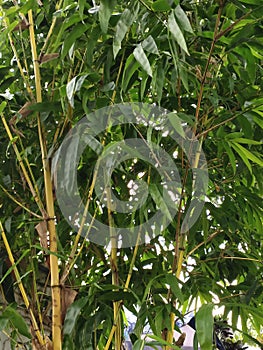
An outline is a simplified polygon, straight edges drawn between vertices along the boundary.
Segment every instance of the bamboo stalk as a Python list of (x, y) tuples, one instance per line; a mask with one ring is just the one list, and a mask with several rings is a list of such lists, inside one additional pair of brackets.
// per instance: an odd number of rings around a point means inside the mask
[(26, 307), (29, 312), (31, 318), (32, 324), (34, 331), (36, 334), (37, 339), (41, 346), (45, 346), (46, 342), (44, 338), (43, 338), (39, 329), (38, 326), (37, 322), (35, 318), (34, 313), (31, 307), (23, 284), (13, 256), (11, 248), (9, 244), (1, 221), (0, 222), (0, 226), (1, 234), (6, 250), (8, 254), (9, 260), (13, 268), (14, 274), (21, 294)]
[[(112, 216), (111, 205), (111, 199), (110, 182), (106, 188), (107, 203), (108, 211), (108, 219), (110, 231), (111, 253), (111, 262), (112, 280), (112, 284), (116, 286), (120, 285), (119, 284), (118, 267), (118, 260), (117, 256), (118, 248), (118, 243), (114, 226), (114, 220)], [(120, 313), (121, 304), (120, 301), (113, 301), (113, 306), (114, 324), (116, 325), (115, 334), (115, 349), (121, 349), (122, 337), (122, 331)]]
[[(53, 350), (61, 350), (62, 346), (61, 331), (62, 333), (61, 306), (61, 294), (59, 282), (59, 273), (57, 251), (57, 244), (55, 220), (54, 202), (50, 166), (47, 157), (47, 149), (42, 124), (38, 113), (38, 126), (39, 140), (41, 149), (43, 166), (44, 173), (45, 193), (46, 198), (47, 220), (48, 229), (50, 237), (50, 263), (51, 279), (52, 301), (52, 334)], [(37, 103), (42, 102), (42, 97), (41, 78), (35, 38), (33, 15), (32, 10), (28, 11), (30, 39), (35, 78), (36, 98)]]
[[(222, 12), (224, 5), (221, 5), (219, 8), (215, 25), (214, 36), (210, 49), (209, 53), (204, 72), (202, 77), (199, 94), (198, 94), (196, 111), (195, 116), (196, 124), (195, 122), (194, 133), (195, 135), (197, 130), (197, 125), (199, 121), (199, 117), (205, 84), (208, 73), (213, 51), (214, 51), (216, 41), (219, 27), (220, 20)], [(177, 252), (176, 257), (176, 266), (173, 266), (173, 271), (175, 267), (176, 269), (175, 276), (179, 278), (182, 270), (182, 266), (184, 259), (184, 251), (187, 240), (187, 235), (185, 234), (181, 237), (181, 241), (179, 244), (179, 232), (177, 229), (176, 238), (176, 248)], [(173, 343), (173, 334), (175, 315), (173, 312), (170, 315), (170, 320), (171, 330), (168, 331), (167, 338), (167, 342), (171, 344)], [(199, 143), (199, 149), (196, 155), (193, 168), (197, 168), (199, 163), (201, 153), (200, 153), (202, 146), (203, 142), (203, 138), (201, 135)], [(180, 226), (180, 216), (179, 214), (178, 226)], [(164, 349), (169, 350), (169, 346), (165, 346)], [(195, 179), (193, 179), (193, 184), (195, 183)], [(186, 174), (189, 172), (187, 170)], [(178, 207), (181, 208), (181, 206)]]

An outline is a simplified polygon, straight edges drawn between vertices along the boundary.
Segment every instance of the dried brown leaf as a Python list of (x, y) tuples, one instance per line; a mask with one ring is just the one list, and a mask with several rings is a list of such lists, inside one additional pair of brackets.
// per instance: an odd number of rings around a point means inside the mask
[(29, 23), (25, 20), (27, 19), (22, 19), (24, 20), (21, 20), (19, 24), (18, 24), (14, 27), (13, 31), (18, 31), (23, 30), (21, 31), (28, 29), (29, 27)]
[(39, 60), (40, 64), (42, 64), (50, 61), (55, 59), (59, 57), (59, 53), (53, 53), (49, 54), (46, 54), (40, 57)]
[(186, 336), (186, 333), (183, 332), (175, 343), (176, 346), (181, 347), (183, 346)]
[(68, 307), (73, 303), (78, 293), (77, 291), (71, 288), (63, 287), (62, 286), (61, 293), (61, 305), (62, 323), (63, 323), (65, 318)]
[(49, 244), (48, 245), (49, 239), (49, 235), (46, 221), (42, 221), (36, 225), (35, 228), (37, 231), (40, 239), (40, 243), (43, 248), (46, 249), (48, 248)]

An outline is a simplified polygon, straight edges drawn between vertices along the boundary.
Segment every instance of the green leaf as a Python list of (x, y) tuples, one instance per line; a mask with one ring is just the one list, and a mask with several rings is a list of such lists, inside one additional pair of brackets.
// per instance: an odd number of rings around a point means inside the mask
[(79, 38), (87, 31), (89, 27), (86, 25), (81, 23), (75, 26), (68, 36), (64, 39), (63, 44), (61, 55), (61, 59), (64, 59), (65, 57), (68, 53), (73, 44), (75, 44)]
[(159, 104), (160, 104), (162, 97), (163, 89), (165, 81), (165, 70), (162, 62), (159, 62), (157, 66), (157, 69), (154, 70), (154, 73), (152, 81), (153, 90), (156, 95), (156, 99), (158, 103)]
[(3, 101), (0, 106), (0, 115), (2, 113), (5, 108), (7, 104), (7, 102), (5, 101)]
[(232, 141), (232, 145), (234, 148), (234, 144), (236, 146), (235, 150), (239, 149), (246, 157), (248, 159), (257, 164), (261, 166), (263, 166), (263, 160), (262, 160), (254, 155), (254, 154), (238, 143), (235, 142), (235, 140)]
[(41, 112), (49, 112), (54, 111), (52, 112), (61, 111), (61, 103), (59, 102), (55, 102), (49, 101), (47, 102), (36, 103), (29, 106), (28, 107), (29, 110)]
[(227, 142), (222, 141), (222, 144), (229, 158), (230, 163), (232, 167), (234, 174), (235, 174), (237, 169), (236, 164), (236, 159), (234, 154), (231, 148)]
[(138, 63), (140, 64), (142, 68), (146, 71), (148, 75), (152, 77), (152, 70), (148, 59), (145, 53), (141, 44), (138, 44), (136, 48), (134, 49), (133, 54)]
[(145, 340), (141, 339), (139, 339), (134, 343), (133, 348), (133, 350), (143, 350), (145, 346)]
[(181, 48), (189, 55), (185, 39), (181, 30), (176, 21), (174, 11), (169, 15), (168, 20), (168, 27), (174, 38)]
[(152, 7), (153, 11), (158, 12), (165, 12), (170, 10), (171, 8), (171, 7), (167, 0), (159, 0), (155, 1), (152, 5)]
[(155, 41), (151, 35), (149, 35), (141, 44), (144, 50), (150, 53), (157, 54), (158, 56), (159, 52), (157, 45)]
[(129, 9), (125, 9), (120, 18), (117, 24), (116, 28), (116, 32), (113, 41), (113, 53), (115, 59), (117, 55), (121, 48), (121, 44), (129, 28), (133, 23), (136, 17), (138, 11), (138, 7), (133, 11)]
[(248, 169), (251, 175), (252, 173), (252, 169), (251, 164), (250, 164), (248, 159), (244, 152), (236, 145), (238, 144), (232, 143), (229, 142), (229, 144), (237, 153), (243, 161)]
[(232, 142), (244, 144), (253, 145), (262, 145), (263, 143), (261, 141), (257, 141), (249, 139), (243, 138), (236, 138), (232, 140)]
[(176, 132), (183, 138), (185, 138), (185, 132), (182, 125), (182, 120), (178, 117), (177, 113), (173, 112), (167, 115), (169, 119), (169, 120), (173, 127)]
[(2, 316), (4, 315), (0, 315), (0, 331), (1, 331), (5, 330), (9, 322), (9, 319), (5, 317)]
[(213, 346), (213, 329), (214, 325), (213, 314), (213, 304), (209, 303), (210, 304), (205, 304), (201, 306), (201, 307), (196, 314), (195, 318), (196, 324), (196, 330), (198, 341), (200, 345), (200, 349), (203, 350), (212, 350)]
[[(156, 340), (159, 344), (165, 345), (169, 347), (169, 349), (173, 349), (180, 350), (180, 347), (176, 346), (177, 345), (172, 345), (166, 341), (162, 338), (155, 335), (149, 334), (147, 336), (152, 339)], [(152, 343), (146, 343), (150, 345)]]
[(171, 220), (173, 219), (171, 215), (168, 207), (165, 202), (164, 203), (163, 197), (159, 191), (158, 187), (154, 184), (150, 184), (149, 188), (149, 192), (152, 197), (158, 208), (160, 208), (161, 212), (165, 214), (169, 221), (173, 221)]
[(28, 327), (23, 317), (14, 309), (10, 306), (8, 306), (4, 311), (2, 314), (2, 317), (5, 318), (9, 319), (12, 325), (13, 326), (17, 329), (20, 334), (30, 339), (31, 339), (31, 335), (29, 331)]
[(128, 58), (125, 65), (122, 81), (121, 88), (125, 93), (127, 89), (131, 79), (134, 73), (138, 70), (139, 66), (139, 64), (135, 59), (134, 55), (132, 53)]
[(68, 100), (72, 108), (74, 108), (74, 100), (75, 86), (77, 77), (75, 77), (72, 79), (67, 83), (66, 90)]
[(70, 335), (72, 332), (76, 324), (76, 322), (80, 313), (82, 309), (88, 301), (88, 298), (81, 298), (73, 303), (68, 309), (66, 315), (64, 324), (63, 328), (63, 332), (66, 336), (66, 334)]
[(175, 298), (177, 298), (182, 305), (184, 302), (184, 296), (182, 292), (180, 287), (179, 286), (178, 279), (172, 274), (170, 273), (166, 275), (166, 280), (169, 285), (171, 288), (173, 294)]
[(239, 0), (243, 3), (255, 5), (259, 5), (259, 4), (258, 0)]
[(179, 4), (175, 9), (174, 13), (175, 13), (176, 18), (178, 21), (182, 29), (188, 32), (193, 33), (193, 29), (192, 28), (189, 20), (187, 16)]
[(116, 4), (116, 0), (102, 0), (100, 1), (99, 18), (101, 29), (103, 33), (107, 33), (108, 28), (109, 20)]

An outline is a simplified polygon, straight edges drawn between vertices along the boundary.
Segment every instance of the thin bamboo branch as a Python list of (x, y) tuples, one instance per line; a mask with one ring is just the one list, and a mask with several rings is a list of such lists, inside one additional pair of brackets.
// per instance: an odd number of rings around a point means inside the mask
[(24, 164), (23, 160), (21, 156), (17, 146), (14, 140), (16, 140), (14, 138), (3, 114), (1, 116), (2, 121), (15, 153), (15, 154), (24, 176), (27, 184), (28, 184), (29, 188), (34, 199), (37, 204), (42, 215), (43, 215), (44, 218), (46, 215), (44, 208), (44, 206), (40, 197), (37, 193), (35, 187), (32, 182)]
[(200, 89), (198, 97), (196, 111), (195, 115), (196, 121), (196, 126), (197, 128), (197, 123), (199, 119), (199, 115), (201, 107), (201, 104), (203, 96), (204, 88), (208, 73), (210, 64), (217, 39), (216, 40), (219, 28), (219, 25), (221, 18), (224, 5), (223, 5), (219, 7), (219, 8), (216, 20), (214, 32), (214, 36), (212, 41), (208, 57), (204, 71), (201, 82)]
[[(62, 339), (61, 334), (62, 330), (61, 319), (61, 297), (59, 281), (59, 275), (57, 251), (57, 244), (55, 220), (54, 201), (51, 174), (49, 162), (47, 156), (47, 151), (46, 142), (43, 131), (40, 115), (38, 113), (38, 126), (39, 140), (41, 149), (44, 175), (46, 201), (47, 215), (48, 215), (47, 220), (48, 229), (50, 237), (50, 261), (51, 279), (52, 301), (52, 334), (53, 350), (61, 350), (62, 346)], [(42, 97), (41, 78), (38, 59), (34, 29), (33, 13), (30, 9), (28, 12), (30, 39), (35, 78), (36, 98), (37, 103), (42, 102)]]
[(0, 184), (0, 187), (9, 198), (20, 207), (26, 211), (31, 215), (34, 216), (39, 219), (43, 220), (43, 217), (35, 213), (29, 209), (23, 204), (19, 201), (10, 193), (9, 192), (7, 189)]
[[(68, 276), (70, 271), (74, 265), (74, 257), (76, 254), (77, 249), (79, 241), (83, 231), (86, 221), (90, 203), (92, 198), (92, 196), (95, 186), (98, 174), (99, 164), (99, 160), (96, 164), (93, 175), (92, 182), (89, 189), (87, 201), (85, 207), (80, 225), (79, 229), (75, 238), (68, 260), (68, 262), (62, 274), (62, 276), (60, 282), (63, 285)], [(92, 226), (92, 223), (89, 227), (88, 232), (88, 234)]]
[[(57, 18), (57, 16), (53, 16), (53, 19), (44, 43), (41, 49), (39, 57), (40, 57), (44, 54), (49, 41), (52, 35), (56, 24)], [(63, 1), (64, 0), (60, 0), (57, 4), (56, 7), (56, 11), (57, 11), (61, 8)]]
[[(135, 247), (134, 248), (133, 254), (127, 277), (125, 284), (124, 290), (127, 291), (129, 287), (130, 282), (132, 275), (133, 270), (137, 254), (138, 254), (139, 243), (141, 238), (141, 232), (139, 232), (138, 235)], [(115, 318), (106, 344), (104, 348), (104, 350), (108, 350), (112, 342), (113, 337), (115, 333), (117, 326), (117, 319), (121, 310), (121, 305), (122, 303), (120, 301), (119, 305), (119, 309), (118, 307), (116, 318)]]
[(9, 260), (13, 268), (14, 274), (20, 291), (24, 302), (26, 307), (29, 312), (32, 323), (33, 328), (36, 335), (37, 339), (41, 346), (45, 346), (46, 342), (44, 338), (42, 336), (39, 330), (37, 322), (35, 318), (34, 313), (31, 307), (23, 284), (13, 256), (11, 248), (9, 244), (1, 221), (0, 222), (0, 226), (1, 234), (6, 250), (8, 254)]
[(208, 242), (209, 242), (220, 233), (225, 232), (221, 230), (219, 230), (215, 232), (208, 237), (205, 241), (201, 242), (197, 245), (189, 252), (188, 253), (186, 257), (186, 259), (188, 258), (197, 250), (202, 246), (206, 244)]
[(11, 33), (9, 33), (8, 36), (11, 48), (12, 48), (15, 58), (16, 58), (16, 62), (20, 72), (20, 74), (25, 84), (26, 88), (27, 91), (32, 101), (34, 101), (34, 95), (30, 86), (28, 78), (25, 76), (23, 68), (21, 64), (19, 56), (16, 50), (16, 48), (13, 41)]

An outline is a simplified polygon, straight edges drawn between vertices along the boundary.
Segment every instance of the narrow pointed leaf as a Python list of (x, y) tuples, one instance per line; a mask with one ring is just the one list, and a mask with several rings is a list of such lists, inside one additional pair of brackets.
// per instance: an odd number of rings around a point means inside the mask
[(113, 51), (114, 57), (115, 59), (117, 55), (121, 48), (121, 44), (127, 32), (134, 21), (135, 18), (137, 14), (137, 13), (136, 9), (133, 13), (130, 9), (125, 9), (120, 18), (118, 22), (116, 27), (116, 31), (113, 42)]
[(170, 10), (171, 8), (171, 7), (168, 2), (167, 0), (158, 0), (153, 2), (152, 7), (153, 11), (158, 12), (165, 12)]
[(144, 50), (151, 53), (156, 54), (158, 55), (159, 53), (157, 45), (155, 41), (151, 35), (149, 36), (142, 42), (142, 46)]
[(152, 77), (152, 70), (148, 59), (145, 53), (141, 44), (140, 44), (134, 49), (133, 54), (134, 56), (137, 61), (147, 73), (148, 75)]
[(180, 47), (189, 55), (189, 54), (185, 40), (185, 39), (181, 30), (175, 19), (174, 12), (171, 12), (171, 13), (168, 18), (168, 27), (174, 38), (177, 42)]
[(212, 350), (213, 346), (213, 313), (212, 315), (213, 308), (213, 304), (203, 304), (199, 310), (196, 314), (195, 318), (196, 324), (196, 330), (198, 341), (200, 345), (201, 350)]
[(179, 4), (175, 9), (175, 14), (176, 18), (178, 21), (182, 29), (188, 32), (193, 33), (193, 31), (189, 20), (187, 16)]
[(233, 142), (238, 149), (243, 152), (243, 153), (248, 159), (257, 164), (261, 166), (263, 166), (263, 162), (262, 159), (258, 158), (257, 156), (244, 147), (239, 144), (240, 143)]
[(252, 167), (247, 157), (243, 151), (243, 150), (238, 147), (237, 144), (233, 143), (229, 143), (232, 148), (233, 148), (243, 161), (244, 163), (247, 167), (251, 174), (252, 174)]
[(170, 122), (175, 130), (181, 137), (185, 138), (185, 132), (182, 125), (182, 121), (177, 115), (177, 113), (172, 113), (174, 112), (170, 113), (169, 112), (168, 117)]
[(109, 21), (110, 18), (114, 8), (116, 4), (116, 0), (101, 0), (100, 3), (99, 14), (99, 18), (101, 29), (103, 33), (107, 33)]
[(28, 327), (24, 319), (16, 310), (9, 306), (9, 307), (6, 308), (2, 315), (5, 318), (9, 319), (12, 325), (13, 326), (17, 329), (20, 334), (30, 339), (31, 337)]

